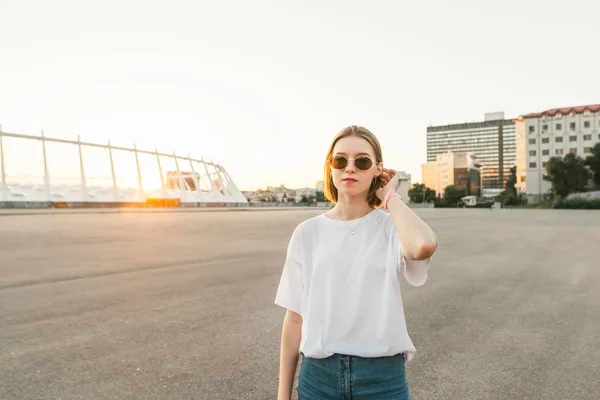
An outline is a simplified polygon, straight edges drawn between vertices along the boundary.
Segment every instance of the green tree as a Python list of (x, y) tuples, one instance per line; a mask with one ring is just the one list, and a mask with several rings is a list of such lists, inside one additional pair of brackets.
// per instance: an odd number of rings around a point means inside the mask
[(516, 166), (513, 166), (510, 170), (511, 174), (507, 180), (506, 182), (505, 189), (508, 193), (509, 195), (511, 194), (515, 196), (516, 198), (517, 194), (516, 183), (517, 182), (516, 171)]
[(593, 181), (596, 187), (600, 187), (600, 141), (592, 149), (592, 155), (588, 156), (586, 160), (586, 165), (590, 166), (590, 169), (593, 174)]
[(517, 179), (516, 174), (516, 166), (513, 166), (510, 170), (511, 174), (508, 178), (505, 185), (505, 191), (499, 196), (499, 200), (505, 204), (510, 205), (516, 205), (518, 202), (518, 198), (516, 186)]
[(435, 191), (431, 189), (426, 187), (425, 184), (419, 183), (415, 183), (411, 189), (409, 189), (408, 193), (411, 203), (421, 203), (429, 201), (435, 199)]
[(458, 205), (461, 200), (466, 194), (466, 190), (458, 187), (454, 185), (448, 185), (444, 190), (444, 198), (450, 205), (454, 206)]
[(316, 201), (319, 202), (325, 202), (326, 200), (323, 191), (317, 191), (316, 194)]
[(569, 184), (570, 193), (574, 193), (585, 192), (587, 189), (590, 177), (590, 172), (586, 165), (585, 161), (582, 158), (570, 153), (565, 156), (564, 160), (567, 165), (567, 176)]
[(301, 198), (300, 202), (303, 203), (308, 203), (309, 201), (307, 196), (303, 195)]
[(590, 173), (586, 166), (586, 162), (581, 158), (569, 152), (563, 159), (557, 157), (553, 157), (546, 163), (546, 173), (543, 178), (551, 183), (554, 194), (560, 197), (567, 197), (570, 193), (584, 192), (588, 183)]

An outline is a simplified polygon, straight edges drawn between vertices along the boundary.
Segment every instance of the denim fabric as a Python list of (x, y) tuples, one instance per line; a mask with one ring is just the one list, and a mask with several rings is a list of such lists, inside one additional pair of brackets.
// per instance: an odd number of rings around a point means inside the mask
[(318, 359), (302, 356), (302, 360), (297, 389), (299, 400), (386, 400), (410, 400), (405, 368), (405, 358), (403, 354), (388, 357), (368, 358), (336, 354), (324, 359)]

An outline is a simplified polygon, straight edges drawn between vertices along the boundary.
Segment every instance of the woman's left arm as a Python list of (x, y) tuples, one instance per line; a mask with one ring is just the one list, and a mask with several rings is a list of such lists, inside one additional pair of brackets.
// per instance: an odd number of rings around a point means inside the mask
[[(420, 261), (429, 259), (437, 249), (437, 240), (436, 236), (429, 226), (416, 215), (395, 192), (399, 186), (399, 178), (395, 170), (383, 168), (380, 177), (383, 186), (376, 193), (379, 198), (384, 202), (383, 206), (389, 211), (392, 216), (399, 234), (400, 241), (404, 250), (404, 255), (407, 260), (413, 260)], [(391, 196), (385, 205), (386, 196)]]
[(427, 260), (433, 255), (437, 248), (437, 239), (432, 229), (413, 212), (411, 208), (404, 203), (400, 196), (392, 196), (387, 203), (387, 209), (393, 217), (404, 251), (404, 255), (407, 260)]

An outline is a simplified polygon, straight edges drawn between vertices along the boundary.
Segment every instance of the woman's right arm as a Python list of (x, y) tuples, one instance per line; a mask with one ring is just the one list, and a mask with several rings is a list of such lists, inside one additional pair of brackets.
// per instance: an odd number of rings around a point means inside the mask
[(302, 330), (302, 317), (298, 314), (288, 309), (285, 315), (282, 330), (280, 356), (278, 400), (290, 400), (291, 398), (296, 371), (299, 358), (299, 348), (301, 340)]

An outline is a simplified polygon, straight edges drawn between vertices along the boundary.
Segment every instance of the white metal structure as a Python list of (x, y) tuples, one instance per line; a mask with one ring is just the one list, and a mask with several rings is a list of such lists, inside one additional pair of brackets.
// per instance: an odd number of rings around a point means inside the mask
[[(198, 206), (215, 204), (228, 205), (248, 205), (247, 200), (237, 187), (222, 165), (202, 160), (192, 159), (189, 154), (185, 157), (162, 153), (137, 149), (135, 145), (131, 148), (112, 146), (109, 141), (107, 145), (85, 142), (62, 139), (45, 137), (42, 131), (42, 136), (34, 136), (3, 132), (0, 125), (0, 168), (1, 172), (0, 191), (0, 203), (29, 203), (52, 202), (79, 203), (145, 203), (148, 198), (179, 199), (183, 206)], [(17, 178), (9, 182), (10, 172), (6, 162), (7, 148), (5, 138), (17, 139), (21, 141), (33, 141), (41, 144), (41, 158), (43, 158), (43, 182), (29, 182)], [(51, 176), (52, 165), (56, 166), (60, 160), (49, 160), (47, 153), (47, 143), (56, 143), (64, 145), (77, 146), (79, 161), (79, 172), (69, 183), (58, 183), (62, 179)], [(98, 148), (108, 153), (102, 162), (110, 165), (111, 178), (107, 178), (108, 184), (92, 185), (86, 177), (86, 161), (83, 148)], [(137, 166), (137, 182), (126, 184), (116, 168), (113, 156), (116, 152), (127, 157), (131, 157), (131, 164)], [(161, 181), (152, 188), (145, 188), (144, 172), (140, 165), (140, 158), (150, 155), (154, 160), (154, 167)], [(16, 157), (26, 163), (39, 163), (32, 154), (16, 154)], [(165, 171), (160, 161), (174, 163), (174, 170)]]

